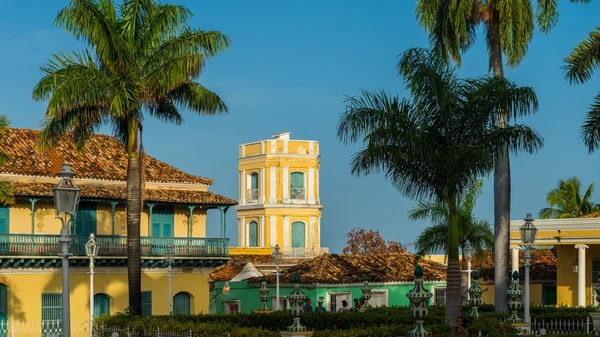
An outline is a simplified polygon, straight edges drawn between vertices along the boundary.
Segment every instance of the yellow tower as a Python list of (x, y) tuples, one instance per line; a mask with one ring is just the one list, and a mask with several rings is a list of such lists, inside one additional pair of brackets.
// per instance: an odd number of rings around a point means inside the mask
[(289, 132), (274, 134), (271, 139), (240, 145), (238, 162), (239, 178), (239, 204), (236, 208), (238, 219), (238, 247), (272, 247), (278, 244), (286, 256), (307, 257), (318, 255), (325, 250), (320, 244), (321, 211), (323, 207), (320, 202), (319, 185), (319, 168), (320, 164), (319, 145), (317, 141), (301, 140), (291, 140)]

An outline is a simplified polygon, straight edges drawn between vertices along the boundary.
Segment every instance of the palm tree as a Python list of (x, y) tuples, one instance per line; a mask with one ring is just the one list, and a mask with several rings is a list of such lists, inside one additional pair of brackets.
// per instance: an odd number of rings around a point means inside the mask
[(447, 64), (436, 52), (420, 49), (411, 49), (402, 54), (398, 67), (410, 93), (410, 98), (400, 99), (382, 92), (362, 92), (362, 96), (348, 98), (348, 111), (342, 115), (338, 127), (338, 138), (347, 144), (361, 142), (365, 145), (354, 157), (351, 164), (352, 173), (359, 176), (382, 172), (401, 193), (408, 197), (427, 200), (435, 199), (448, 204), (448, 238), (447, 317), (451, 322), (460, 315), (461, 303), (460, 265), (458, 247), (459, 238), (458, 225), (458, 197), (482, 175), (491, 171), (504, 143), (509, 144), (512, 152), (523, 150), (534, 153), (544, 143), (539, 135), (526, 126), (516, 125), (499, 128), (494, 125), (497, 109), (512, 109), (513, 115), (523, 115), (537, 109), (537, 99), (532, 89), (518, 86), (501, 78), (487, 77), (474, 80), (462, 80), (457, 77), (455, 68)]
[(539, 213), (540, 218), (546, 219), (557, 218), (573, 218), (580, 217), (598, 212), (600, 209), (599, 205), (595, 204), (590, 200), (593, 192), (594, 184), (590, 184), (583, 195), (581, 193), (581, 181), (576, 177), (572, 177), (566, 180), (560, 180), (557, 187), (548, 192), (546, 199), (550, 207), (541, 209)]
[(124, 144), (128, 157), (127, 182), (127, 216), (129, 304), (137, 315), (141, 312), (140, 214), (142, 210), (143, 165), (142, 123), (146, 115), (180, 125), (183, 121), (180, 109), (211, 115), (228, 111), (225, 103), (215, 94), (197, 82), (207, 60), (229, 47), (230, 40), (218, 31), (205, 31), (189, 27), (186, 22), (193, 15), (186, 7), (162, 3), (155, 0), (125, 0), (118, 5), (112, 0), (71, 0), (70, 4), (59, 12), (54, 23), (86, 44), (81, 52), (56, 52), (41, 69), (44, 75), (32, 92), (35, 100), (48, 100), (45, 123), (40, 142), (43, 147), (53, 145), (67, 132), (71, 132), (79, 149), (101, 125), (111, 125), (115, 136)]
[[(462, 59), (462, 53), (467, 51), (475, 42), (478, 25), (483, 25), (489, 57), (489, 68), (496, 77), (504, 77), (503, 54), (509, 67), (515, 67), (520, 64), (527, 51), (533, 36), (535, 20), (541, 33), (547, 33), (558, 23), (558, 0), (538, 1), (536, 13), (534, 16), (532, 1), (525, 0), (418, 0), (415, 12), (418, 22), (430, 35), (430, 43), (447, 59), (451, 59), (460, 66)], [(511, 183), (509, 149), (506, 145), (496, 164), (494, 174), (494, 226), (495, 248), (494, 252), (495, 268), (495, 311), (507, 311), (505, 294), (508, 288), (510, 274), (508, 261), (509, 251)], [(497, 110), (496, 123), (502, 128), (510, 123), (510, 111)], [(587, 2), (590, 0), (568, 0), (572, 2)]]
[[(6, 205), (14, 203), (14, 195), (11, 183), (9, 182), (0, 182), (0, 205)], [(10, 119), (6, 116), (0, 114), (0, 133), (7, 129), (10, 125)], [(8, 157), (6, 153), (0, 151), (0, 166), (3, 166)]]
[[(565, 60), (566, 64), (564, 68), (566, 71), (566, 78), (571, 83), (584, 83), (590, 79), (600, 65), (600, 26), (590, 32), (588, 38), (580, 42)], [(600, 90), (596, 95), (587, 113), (587, 117), (582, 128), (582, 134), (584, 142), (590, 153), (596, 151), (600, 146)]]
[[(467, 260), (464, 254), (464, 249), (469, 241), (477, 256), (482, 255), (485, 250), (492, 249), (494, 240), (491, 224), (487, 220), (477, 218), (473, 213), (476, 202), (476, 198), (482, 194), (482, 180), (478, 180), (462, 194), (458, 196), (457, 206), (458, 246), (462, 253), (462, 269), (467, 269)], [(415, 243), (418, 257), (443, 251), (448, 255), (448, 237), (449, 211), (448, 204), (440, 200), (421, 200), (409, 212), (409, 218), (412, 220), (429, 219), (433, 224), (425, 229), (419, 236)]]

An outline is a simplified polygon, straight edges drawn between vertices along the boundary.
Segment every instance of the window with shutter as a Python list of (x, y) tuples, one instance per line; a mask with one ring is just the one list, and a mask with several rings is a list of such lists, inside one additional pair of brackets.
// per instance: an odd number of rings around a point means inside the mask
[(7, 206), (0, 206), (0, 234), (9, 234), (9, 228), (10, 220), (9, 222), (10, 208)]
[(97, 203), (87, 202), (80, 203), (77, 211), (77, 215), (75, 219), (75, 227), (73, 232), (77, 235), (88, 236), (92, 233), (96, 233), (96, 221), (97, 217), (96, 204)]
[(110, 313), (110, 298), (108, 295), (101, 293), (94, 295), (94, 318), (98, 318), (104, 315), (109, 315)]
[(153, 208), (152, 221), (152, 237), (166, 237), (168, 238), (173, 237), (174, 219), (174, 211), (173, 206), (156, 206)]
[(8, 288), (5, 284), (0, 284), (0, 324), (2, 324), (2, 322), (6, 322), (8, 315)]
[(294, 172), (292, 173), (291, 174), (290, 195), (291, 199), (305, 199), (304, 173), (300, 172)]
[(296, 221), (292, 223), (292, 248), (305, 248), (306, 244), (305, 228), (305, 224), (304, 223), (299, 221)]
[(60, 330), (62, 326), (62, 293), (42, 293), (42, 337), (56, 337), (60, 336)]
[(176, 315), (190, 315), (190, 299), (191, 299), (189, 294), (185, 292), (180, 292), (174, 296), (173, 301), (174, 309), (173, 313)]
[(142, 297), (141, 306), (142, 306), (142, 310), (141, 314), (144, 316), (151, 316), (152, 314), (152, 291), (142, 291), (141, 293)]
[(258, 245), (258, 224), (254, 221), (253, 221), (249, 223), (248, 228), (249, 241), (248, 242), (249, 247), (257, 247)]

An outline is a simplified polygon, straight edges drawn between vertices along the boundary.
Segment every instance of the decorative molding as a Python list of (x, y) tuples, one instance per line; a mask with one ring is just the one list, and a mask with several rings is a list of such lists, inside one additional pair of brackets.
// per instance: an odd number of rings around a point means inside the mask
[(276, 169), (278, 169), (274, 166), (270, 166), (272, 167), (269, 167), (270, 172), (270, 176), (269, 189), (270, 190), (269, 195), (269, 204), (277, 204), (276, 186), (277, 188)]
[(306, 246), (311, 248), (311, 250), (315, 251), (316, 247), (315, 240), (315, 234), (316, 218), (315, 216), (311, 216), (309, 222), (310, 220), (310, 246)]
[(259, 176), (260, 181), (260, 188), (259, 199), (259, 203), (264, 204), (265, 202), (265, 168), (260, 167), (260, 178)]
[[(564, 231), (596, 230), (600, 230), (600, 218), (565, 218), (563, 219), (536, 219), (534, 222), (537, 229), (538, 229), (538, 233), (546, 231), (555, 231), (559, 230)], [(510, 220), (511, 232), (519, 232), (524, 220)]]
[(260, 216), (259, 219), (259, 225), (258, 236), (259, 234), (258, 242), (258, 246), (260, 247), (264, 247), (264, 239), (265, 235), (264, 226), (264, 216)]
[(241, 246), (243, 247), (247, 247), (246, 242), (245, 223), (245, 217), (241, 217), (240, 220), (240, 229)]
[(286, 154), (288, 153), (288, 140), (283, 140), (283, 153)]
[(283, 219), (283, 231), (284, 249), (289, 249), (290, 245), (289, 241), (290, 231), (290, 221), (289, 223), (290, 217), (288, 216), (284, 216)]
[(270, 142), (271, 150), (271, 154), (275, 154), (276, 152), (276, 142), (277, 141), (273, 140), (268, 141)]
[(316, 159), (318, 160), (320, 156), (316, 154), (311, 155), (309, 154), (285, 153), (287, 154), (279, 153), (274, 153), (272, 154), (264, 154), (249, 156), (242, 158), (237, 158), (240, 160), (262, 159), (279, 158), (283, 156), (287, 158), (295, 158), (312, 159)]
[(321, 216), (318, 217), (317, 230), (317, 238), (318, 244), (316, 246), (317, 249), (320, 249), (321, 245)]
[(315, 199), (315, 172), (314, 168), (308, 168), (308, 178), (307, 176), (308, 184), (308, 200), (307, 200), (309, 204), (315, 204), (316, 200)]
[(282, 170), (282, 198), (284, 203), (285, 203), (290, 200), (289, 199), (289, 190), (290, 186), (289, 181), (289, 167), (285, 166), (284, 166)]
[(239, 146), (241, 147), (241, 157), (245, 157), (245, 145), (244, 145)]
[(308, 141), (309, 147), (309, 149), (308, 154), (313, 155), (314, 153), (314, 143), (316, 142), (312, 141)]
[(577, 244), (576, 246), (575, 244), (575, 249), (587, 249), (590, 247), (585, 244)]
[(270, 234), (270, 246), (274, 246), (276, 245), (277, 227), (277, 217), (275, 216), (269, 216)]
[(260, 143), (260, 153), (263, 154), (265, 153), (264, 148), (265, 143), (266, 142), (262, 141)]
[(320, 204), (320, 175), (318, 167), (316, 170), (316, 183), (315, 181), (316, 187), (316, 203), (319, 204)]

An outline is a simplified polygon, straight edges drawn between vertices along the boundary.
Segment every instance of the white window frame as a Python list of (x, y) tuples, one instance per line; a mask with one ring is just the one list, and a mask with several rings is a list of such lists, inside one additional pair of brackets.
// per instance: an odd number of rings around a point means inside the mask
[[(447, 287), (445, 286), (434, 286), (433, 288), (432, 286), (432, 291), (433, 295), (431, 299), (432, 303), (432, 305), (445, 305), (446, 303), (445, 297), (447, 289)], [(436, 297), (437, 299), (437, 294), (435, 293), (443, 289), (444, 291), (444, 303), (437, 303)]]
[(225, 300), (223, 301), (224, 309), (224, 313), (232, 313), (229, 310), (230, 305), (235, 304), (238, 306), (238, 313), (240, 313), (242, 312), (241, 301), (239, 300)]
[[(351, 305), (353, 301), (352, 296), (352, 292), (350, 291), (342, 291), (338, 292), (327, 292), (326, 294), (325, 307), (327, 311), (331, 311), (331, 296), (334, 295), (338, 296), (339, 295), (348, 295), (348, 299), (347, 300), (348, 304), (348, 308), (349, 308), (353, 307)], [(339, 308), (338, 308), (336, 303), (336, 312), (337, 312)]]
[[(290, 309), (290, 303), (287, 297), (288, 296), (279, 296), (280, 301), (285, 301), (285, 308), (278, 308), (281, 310), (287, 310), (289, 307)], [(274, 304), (276, 302), (277, 298), (277, 296), (271, 296), (271, 306), (272, 306), (271, 310), (276, 310), (276, 308)]]
[[(382, 306), (388, 307), (389, 296), (388, 298), (389, 294), (388, 289), (372, 289), (371, 291), (371, 295), (373, 295), (375, 293), (383, 294), (383, 301)], [(360, 301), (360, 298), (359, 299)]]

